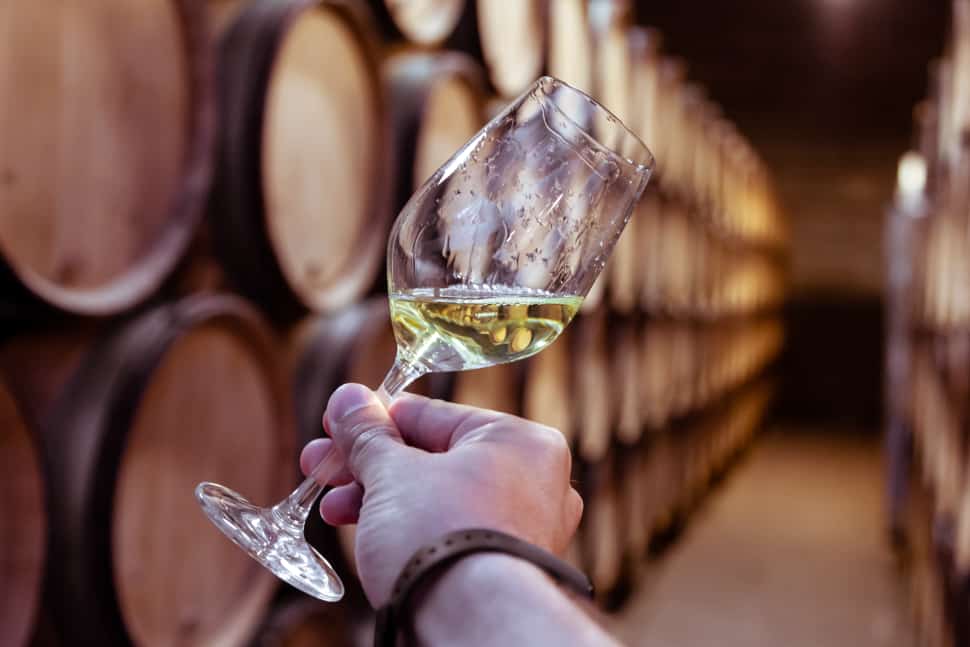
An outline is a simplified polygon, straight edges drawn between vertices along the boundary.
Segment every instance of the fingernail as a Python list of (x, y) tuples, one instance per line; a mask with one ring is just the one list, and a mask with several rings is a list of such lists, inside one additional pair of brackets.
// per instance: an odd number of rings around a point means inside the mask
[(374, 402), (374, 396), (370, 390), (358, 384), (346, 384), (337, 389), (331, 396), (328, 406), (328, 413), (331, 420), (338, 422), (346, 418), (355, 412), (366, 407), (371, 406)]

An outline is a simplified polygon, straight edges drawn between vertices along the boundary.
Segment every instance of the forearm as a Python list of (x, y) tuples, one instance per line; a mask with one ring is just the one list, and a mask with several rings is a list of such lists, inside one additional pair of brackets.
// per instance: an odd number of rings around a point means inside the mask
[(615, 641), (601, 628), (542, 571), (524, 560), (501, 554), (481, 554), (465, 558), (447, 571), (424, 593), (416, 611), (415, 632), (422, 645), (498, 646), (523, 645), (617, 645)]

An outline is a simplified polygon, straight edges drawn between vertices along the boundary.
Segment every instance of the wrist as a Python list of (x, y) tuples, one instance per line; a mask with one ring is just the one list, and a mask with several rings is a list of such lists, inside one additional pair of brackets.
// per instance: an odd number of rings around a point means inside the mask
[[(393, 588), (390, 601), (378, 610), (375, 646), (390, 647), (399, 629), (410, 628), (425, 641), (437, 644), (451, 644), (457, 636), (462, 644), (475, 645), (498, 644), (517, 644), (528, 641), (529, 631), (543, 630), (541, 618), (556, 608), (560, 614), (570, 615), (567, 598), (561, 593), (557, 583), (561, 583), (583, 597), (591, 595), (592, 588), (585, 575), (548, 552), (513, 536), (489, 529), (468, 529), (446, 534), (434, 543), (419, 549), (403, 568)], [(530, 607), (537, 611), (523, 618), (522, 609)]]
[[(466, 557), (427, 582), (412, 598), (413, 627), (420, 644), (486, 644), (494, 635), (495, 622), (503, 616), (502, 607), (508, 593), (513, 587), (521, 593), (533, 588), (556, 587), (550, 578), (538, 567), (523, 559), (503, 553), (481, 553)], [(489, 635), (480, 635), (479, 628), (487, 630)]]

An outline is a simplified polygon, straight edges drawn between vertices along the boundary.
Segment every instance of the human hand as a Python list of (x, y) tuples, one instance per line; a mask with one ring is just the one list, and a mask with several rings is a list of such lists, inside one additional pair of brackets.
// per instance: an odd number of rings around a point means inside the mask
[(324, 496), (320, 508), (324, 519), (334, 525), (358, 523), (355, 549), (358, 572), (365, 592), (375, 608), (384, 604), (401, 569), (415, 551), (450, 531), (475, 527), (505, 532), (561, 555), (578, 526), (584, 504), (570, 484), (571, 455), (562, 434), (553, 429), (509, 415), (405, 394), (394, 401), (389, 410), (365, 386), (343, 385), (331, 396), (323, 424), (331, 438), (310, 442), (301, 454), (301, 469), (307, 475), (335, 445), (346, 460), (346, 468), (327, 484), (336, 486)]

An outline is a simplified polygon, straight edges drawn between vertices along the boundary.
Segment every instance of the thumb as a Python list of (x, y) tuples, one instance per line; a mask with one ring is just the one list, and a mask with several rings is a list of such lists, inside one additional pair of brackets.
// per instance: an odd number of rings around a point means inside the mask
[(336, 390), (330, 398), (324, 418), (324, 424), (347, 463), (348, 468), (358, 482), (366, 489), (374, 480), (384, 462), (395, 452), (404, 447), (400, 434), (384, 406), (370, 390), (360, 384), (345, 384)]

